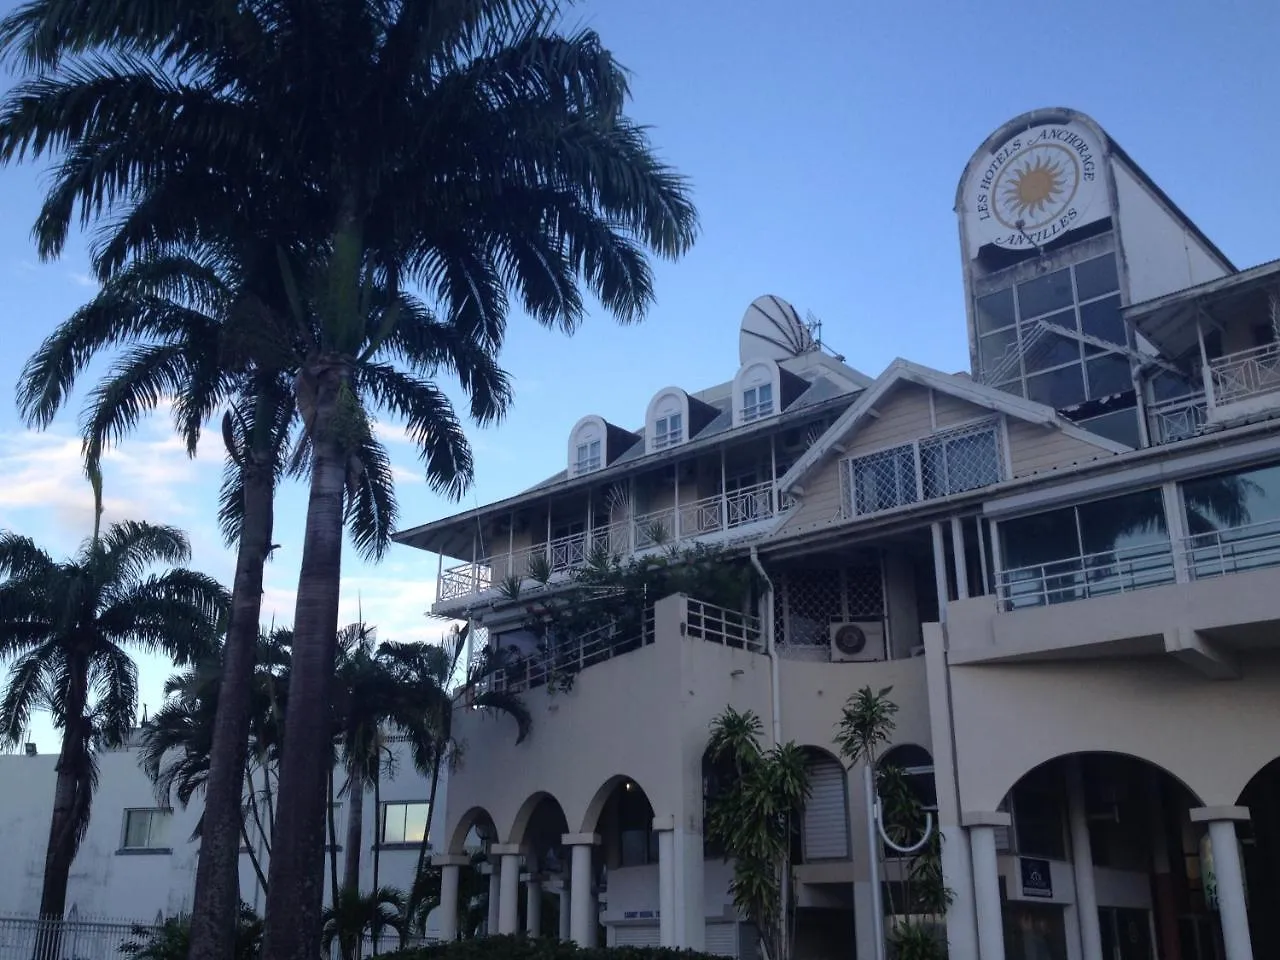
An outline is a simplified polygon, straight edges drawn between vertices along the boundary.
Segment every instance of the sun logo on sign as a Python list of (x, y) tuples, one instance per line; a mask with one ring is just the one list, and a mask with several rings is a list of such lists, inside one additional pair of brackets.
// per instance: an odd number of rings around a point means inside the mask
[(1048, 208), (1055, 205), (1067, 191), (1067, 172), (1056, 158), (1040, 155), (1026, 159), (1013, 170), (1005, 185), (1003, 200), (1006, 209), (1020, 219), (1029, 216), (1035, 220)]

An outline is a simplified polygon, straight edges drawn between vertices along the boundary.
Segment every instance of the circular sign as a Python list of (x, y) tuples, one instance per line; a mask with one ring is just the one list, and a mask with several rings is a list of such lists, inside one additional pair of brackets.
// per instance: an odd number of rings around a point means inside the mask
[(974, 163), (967, 184), (965, 211), (971, 256), (988, 244), (1011, 249), (1041, 247), (1068, 232), (1110, 215), (1100, 175), (1102, 152), (1091, 131), (1076, 122), (1035, 126), (1011, 137)]

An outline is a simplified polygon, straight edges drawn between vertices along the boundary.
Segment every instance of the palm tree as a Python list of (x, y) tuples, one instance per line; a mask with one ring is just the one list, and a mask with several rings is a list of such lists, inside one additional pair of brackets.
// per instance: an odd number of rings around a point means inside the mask
[(344, 887), (332, 906), (323, 910), (321, 944), (325, 954), (329, 955), (333, 943), (337, 940), (343, 957), (349, 960), (360, 960), (363, 943), (366, 936), (376, 940), (385, 928), (393, 930), (403, 944), (407, 931), (404, 914), (405, 898), (401, 892), (389, 887), (384, 887), (364, 895), (355, 887)]
[[(89, 538), (72, 558), (58, 562), (28, 538), (7, 532), (0, 538), (0, 640), (0, 662), (10, 664), (8, 681), (0, 707), (0, 736), (10, 743), (20, 742), (36, 710), (49, 710), (62, 735), (40, 909), (42, 916), (61, 919), (64, 910), (69, 871), (88, 824), (96, 771), (96, 749), (123, 744), (133, 728), (137, 707), (137, 672), (127, 648), (166, 653), (180, 663), (190, 663), (212, 650), (230, 604), (225, 590), (208, 576), (178, 566), (154, 573), (153, 567), (187, 563), (191, 554), (186, 536), (174, 528), (124, 520)], [(55, 956), (57, 942), (45, 946)]]
[[(139, 763), (155, 787), (161, 805), (170, 806), (175, 799), (184, 809), (196, 795), (208, 793), (220, 696), (225, 687), (220, 678), (226, 660), (223, 655), (210, 657), (173, 675), (166, 685), (166, 701), (146, 722), (141, 730)], [(259, 845), (269, 855), (275, 809), (272, 782), (278, 762), (291, 633), (279, 628), (261, 634), (257, 647), (251, 694), (250, 728), (238, 804), (238, 837), (248, 852), (259, 886), (266, 891), (266, 879), (258, 852)], [(203, 847), (208, 832), (207, 811), (198, 821), (195, 835), (201, 838)]]
[[(296, 387), (310, 442), (312, 484), (295, 618), (295, 666), (280, 788), (293, 815), (279, 826), (267, 913), (267, 953), (275, 960), (312, 960), (322, 892), (325, 715), (334, 658), (348, 443), (367, 431), (367, 409), (380, 406), (405, 418), (434, 478), (456, 495), (472, 477), (456, 418), (431, 380), (438, 364), (421, 349), (422, 319), (395, 307), (404, 283), (420, 284), (446, 321), (487, 351), (500, 344), (511, 295), (541, 323), (572, 330), (586, 313), (580, 284), (621, 320), (638, 319), (654, 297), (647, 251), (674, 258), (691, 244), (697, 223), (682, 180), (653, 156), (645, 132), (625, 117), (626, 75), (590, 29), (561, 34), (553, 8), (533, 0), (454, 0), (443, 4), (342, 0), (154, 4), (133, 0), (33, 0), (0, 25), (0, 52), (36, 76), (13, 89), (0, 113), (0, 160), (56, 152), (61, 161), (37, 225), (42, 254), (60, 251), (74, 213), (111, 226), (97, 249), (97, 267), (108, 274), (138, 252), (170, 249), (224, 229), (228, 217), (266, 232), (277, 245), (293, 308), (273, 338), (298, 352)], [(502, 412), (491, 396), (471, 409), (481, 421)], [(380, 283), (389, 295), (380, 305), (367, 292)]]

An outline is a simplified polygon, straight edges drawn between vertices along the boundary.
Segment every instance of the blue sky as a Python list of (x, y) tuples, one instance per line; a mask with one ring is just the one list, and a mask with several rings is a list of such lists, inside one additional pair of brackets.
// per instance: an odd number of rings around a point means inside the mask
[[(644, 324), (620, 328), (598, 310), (572, 339), (514, 316), (503, 361), (516, 379), (516, 406), (502, 427), (473, 431), (478, 481), (462, 507), (508, 495), (563, 468), (568, 430), (580, 416), (594, 412), (621, 424), (639, 424), (650, 396), (670, 383), (697, 388), (730, 379), (737, 365), (737, 326), (750, 300), (774, 292), (822, 318), (825, 341), (872, 376), (898, 355), (950, 371), (968, 365), (957, 231), (952, 209), (957, 180), (969, 156), (992, 130), (1019, 112), (1042, 106), (1071, 106), (1092, 115), (1240, 267), (1280, 256), (1280, 139), (1274, 131), (1280, 84), (1273, 43), (1280, 34), (1280, 6), (1261, 0), (1209, 4), (1086, 0), (1063, 4), (933, 2), (859, 3), (835, 0), (583, 0), (569, 18), (594, 27), (633, 74), (633, 116), (650, 125), (659, 151), (691, 178), (703, 223), (696, 248), (679, 263), (658, 265), (658, 304)], [(42, 435), (27, 431), (16, 417), (10, 385), (44, 334), (94, 292), (78, 239), (59, 263), (38, 263), (29, 236), (43, 181), (39, 166), (0, 168), (0, 528), (30, 534), (56, 554), (70, 551), (89, 530), (92, 498), (79, 472), (74, 408)], [(188, 460), (159, 417), (116, 452), (107, 470), (108, 513), (177, 524), (191, 533), (196, 566), (229, 581), (233, 562), (213, 526), (220, 458), (217, 435), (195, 461)], [(430, 639), (444, 628), (424, 615), (434, 593), (435, 558), (399, 546), (375, 569), (346, 556), (342, 617), (353, 620), (358, 606), (388, 639)], [(291, 622), (305, 498), (296, 484), (281, 492), (264, 617)], [(405, 526), (437, 518), (460, 508), (432, 495), (395, 424), (387, 424)], [(167, 668), (143, 658), (143, 702), (156, 708)], [(34, 733), (43, 751), (57, 743), (43, 720)]]

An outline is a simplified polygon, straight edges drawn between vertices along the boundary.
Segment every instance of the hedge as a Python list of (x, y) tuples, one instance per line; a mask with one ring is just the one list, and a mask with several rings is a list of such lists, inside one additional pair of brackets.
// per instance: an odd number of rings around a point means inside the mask
[(693, 951), (656, 947), (606, 947), (580, 948), (570, 942), (549, 938), (533, 938), (510, 936), (496, 936), (439, 944), (388, 954), (380, 954), (377, 960), (724, 960), (713, 955)]

